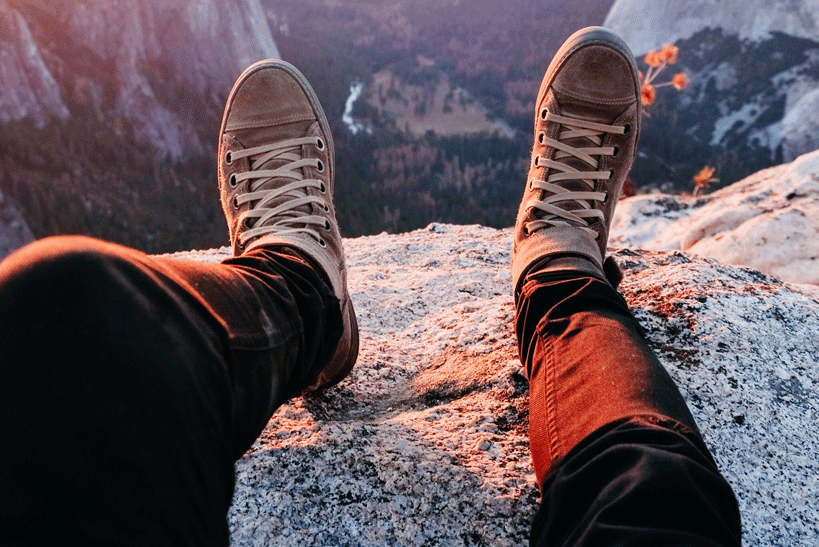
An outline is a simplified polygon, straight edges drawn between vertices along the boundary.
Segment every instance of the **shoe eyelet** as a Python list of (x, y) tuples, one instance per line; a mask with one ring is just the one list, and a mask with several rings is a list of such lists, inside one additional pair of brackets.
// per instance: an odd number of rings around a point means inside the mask
[(323, 182), (321, 182), (320, 187), (320, 192), (323, 194), (327, 193), (326, 192), (326, 187)]
[(538, 135), (538, 143), (542, 145), (545, 141), (545, 134), (544, 132), (540, 132)]
[(609, 195), (606, 193), (601, 203), (603, 204), (607, 204), (609, 200)]
[(235, 196), (233, 199), (232, 203), (235, 210), (238, 210), (240, 206), (239, 205), (238, 200), (238, 196)]
[(319, 173), (323, 173), (324, 171), (324, 163), (320, 160), (318, 160), (317, 169), (317, 170)]
[(616, 157), (619, 156), (620, 151), (619, 147), (615, 146), (613, 152), (612, 157)]
[(614, 171), (613, 169), (609, 169), (609, 176), (608, 180), (611, 180), (614, 176)]
[(231, 188), (235, 188), (238, 184), (237, 180), (236, 175), (235, 173), (230, 175), (229, 180), (229, 184)]
[(329, 231), (331, 228), (329, 221), (330, 220), (325, 220), (325, 222), (324, 229)]
[(324, 248), (325, 247), (327, 246), (326, 241), (323, 239), (319, 239), (319, 245)]
[(325, 212), (325, 213), (329, 213), (330, 209), (328, 205), (324, 203), (323, 208)]
[(325, 149), (324, 141), (320, 138), (317, 138), (317, 142), (316, 145), (317, 149), (321, 151)]
[(536, 167), (540, 167), (540, 159), (543, 157), (539, 154), (535, 156), (534, 165)]
[(623, 135), (627, 135), (629, 134), (631, 129), (629, 124), (626, 124), (624, 127), (624, 131)]
[(541, 119), (544, 120), (545, 120), (549, 111), (548, 107), (545, 107), (541, 110), (540, 115)]
[(228, 150), (229, 151), (226, 151), (224, 160), (227, 165), (231, 165), (232, 163), (232, 151)]

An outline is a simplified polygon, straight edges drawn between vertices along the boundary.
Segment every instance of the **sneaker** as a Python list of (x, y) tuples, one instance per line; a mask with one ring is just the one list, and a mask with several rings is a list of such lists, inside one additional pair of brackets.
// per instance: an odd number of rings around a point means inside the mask
[(292, 65), (280, 60), (265, 60), (252, 65), (239, 77), (228, 98), (219, 135), (219, 183), (222, 206), (226, 216), (234, 255), (240, 255), (260, 246), (284, 246), (295, 249), (310, 261), (330, 284), (340, 303), (344, 325), (342, 337), (332, 358), (306, 392), (324, 389), (341, 381), (353, 367), (358, 353), (358, 328), (353, 306), (348, 295), (344, 253), (333, 204), (334, 176), (334, 146), (328, 122), (315, 93), (303, 75)]
[(537, 98), (534, 125), (535, 138), (527, 184), (517, 218), (512, 259), (513, 282), (516, 292), (528, 271), (581, 270), (605, 280), (604, 263), (609, 229), (615, 206), (634, 159), (640, 126), (641, 96), (638, 72), (635, 60), (628, 47), (617, 35), (601, 27), (588, 27), (575, 33), (561, 46), (545, 74)]

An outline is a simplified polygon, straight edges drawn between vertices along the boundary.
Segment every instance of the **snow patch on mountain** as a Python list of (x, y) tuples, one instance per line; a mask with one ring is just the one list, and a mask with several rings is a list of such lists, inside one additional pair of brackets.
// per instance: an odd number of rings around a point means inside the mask
[[(723, 139), (729, 130), (733, 129), (741, 131), (753, 125), (764, 110), (758, 102), (751, 102), (743, 105), (737, 110), (726, 114), (715, 122), (713, 133), (710, 143), (712, 145), (718, 145)], [(778, 142), (772, 144), (774, 149), (778, 146)]]

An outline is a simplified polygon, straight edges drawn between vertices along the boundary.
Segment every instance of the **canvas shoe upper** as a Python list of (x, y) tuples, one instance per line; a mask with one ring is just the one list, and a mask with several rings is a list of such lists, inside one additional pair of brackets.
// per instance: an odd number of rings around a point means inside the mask
[(308, 390), (323, 389), (340, 381), (352, 367), (358, 354), (358, 330), (354, 310), (348, 294), (344, 253), (333, 204), (334, 176), (334, 147), (329, 125), (315, 93), (305, 78), (295, 67), (281, 60), (265, 60), (252, 65), (240, 76), (229, 95), (219, 134), (219, 183), (222, 206), (228, 223), (230, 239), (236, 256), (259, 246), (285, 246), (296, 249), (312, 263), (329, 283), (340, 302), (344, 324), (342, 337), (330, 362)]
[(536, 102), (534, 130), (535, 136), (527, 184), (518, 213), (512, 257), (513, 282), (516, 291), (524, 276), (532, 267), (562, 269), (568, 264), (602, 277), (609, 229), (615, 206), (635, 155), (640, 126), (641, 104), (639, 77), (635, 60), (625, 43), (613, 33), (601, 27), (588, 27), (573, 34), (560, 48), (544, 76)]

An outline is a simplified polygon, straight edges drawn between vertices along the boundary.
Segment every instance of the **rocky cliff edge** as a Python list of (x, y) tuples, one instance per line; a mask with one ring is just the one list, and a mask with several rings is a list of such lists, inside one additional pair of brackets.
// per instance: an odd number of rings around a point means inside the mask
[[(278, 410), (256, 443), (237, 464), (237, 487), (229, 519), (233, 545), (399, 545), (406, 546), (527, 545), (528, 526), (538, 500), (528, 448), (528, 388), (516, 352), (512, 323), (514, 312), (509, 268), (512, 230), (434, 224), (419, 232), (345, 239), (352, 297), (360, 320), (362, 345), (358, 365), (344, 382), (321, 397), (296, 399)], [(816, 431), (819, 367), (819, 289), (804, 285), (791, 285), (748, 268), (725, 265), (679, 251), (643, 251), (624, 249), (612, 251), (626, 273), (622, 291), (661, 360), (680, 387), (720, 467), (737, 494), (743, 520), (743, 544), (750, 546), (812, 545), (819, 527), (819, 435)], [(229, 255), (225, 249), (176, 256), (214, 262)]]

